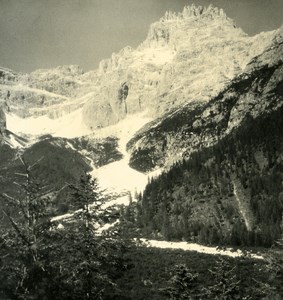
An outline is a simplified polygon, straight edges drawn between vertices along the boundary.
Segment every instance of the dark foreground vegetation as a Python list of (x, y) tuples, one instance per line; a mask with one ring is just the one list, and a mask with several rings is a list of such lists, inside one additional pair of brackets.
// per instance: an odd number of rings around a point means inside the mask
[[(22, 158), (24, 180), (21, 184), (22, 196), (18, 199), (0, 195), (7, 203), (2, 212), (10, 225), (0, 232), (0, 299), (48, 300), (53, 299), (110, 299), (229, 299), (281, 299), (283, 270), (282, 243), (268, 252), (267, 260), (257, 260), (247, 257), (237, 259), (200, 254), (192, 252), (153, 249), (134, 243), (127, 233), (136, 231), (128, 220), (121, 220), (121, 226), (99, 236), (94, 225), (101, 223), (101, 217), (98, 213), (103, 201), (97, 190), (97, 183), (87, 175), (82, 176), (78, 184), (69, 186), (73, 199), (74, 205), (80, 209), (70, 221), (52, 221), (49, 215), (48, 204), (48, 195), (41, 193), (45, 190), (32, 175), (32, 168)], [(125, 210), (123, 215), (131, 215), (130, 211)]]
[(120, 296), (116, 299), (137, 299), (141, 300), (148, 299), (223, 299), (282, 299), (283, 293), (281, 284), (282, 276), (282, 260), (281, 263), (281, 276), (271, 261), (255, 260), (247, 257), (239, 258), (231, 258), (224, 256), (216, 256), (178, 250), (147, 248), (142, 247), (140, 248), (133, 248), (125, 255), (130, 258), (131, 268), (117, 282), (121, 291)]

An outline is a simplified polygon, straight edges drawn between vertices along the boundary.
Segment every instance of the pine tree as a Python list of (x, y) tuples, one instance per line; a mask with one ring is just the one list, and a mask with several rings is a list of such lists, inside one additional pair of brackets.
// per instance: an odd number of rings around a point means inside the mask
[(99, 222), (100, 218), (99, 215), (99, 211), (104, 201), (99, 192), (99, 188), (98, 186), (97, 179), (93, 178), (88, 174), (81, 175), (78, 185), (68, 185), (71, 190), (74, 206), (78, 208), (78, 210), (75, 214), (75, 218), (79, 221), (83, 221), (86, 230), (94, 231), (94, 223)]
[(61, 299), (102, 299), (105, 292), (110, 293), (111, 290), (114, 294), (114, 284), (108, 274), (115, 272), (121, 266), (121, 251), (123, 247), (119, 240), (102, 236), (96, 235), (96, 228), (100, 221), (100, 210), (103, 200), (98, 190), (98, 185), (96, 179), (92, 179), (88, 173), (80, 177), (79, 184), (69, 186), (72, 192), (74, 202), (79, 209), (74, 215), (74, 222), (65, 225), (64, 231), (58, 232), (60, 245), (64, 244), (64, 252), (61, 252), (60, 257), (57, 261), (57, 269), (59, 266), (60, 272), (57, 279), (63, 283), (60, 294), (65, 296)]
[(8, 211), (4, 211), (11, 224), (13, 230), (1, 234), (0, 239), (1, 270), (0, 275), (0, 290), (10, 299), (43, 300), (54, 299), (62, 300), (67, 299), (73, 300), (86, 299), (102, 299), (105, 294), (110, 295), (115, 294), (115, 287), (111, 277), (120, 277), (124, 267), (123, 260), (124, 243), (119, 238), (96, 235), (95, 227), (99, 221), (100, 208), (102, 203), (97, 187), (96, 181), (86, 174), (76, 186), (70, 186), (73, 192), (74, 201), (80, 207), (69, 222), (65, 221), (62, 229), (58, 229), (58, 223), (51, 222), (46, 203), (46, 197), (41, 193), (42, 189), (32, 176), (30, 167), (22, 160), (25, 171), (22, 175), (27, 180), (22, 184), (24, 191), (22, 199), (7, 198), (21, 211), (21, 218), (15, 220)]
[(179, 264), (181, 265), (176, 265), (171, 273), (171, 277), (168, 283), (169, 287), (165, 290), (168, 293), (171, 300), (184, 300), (197, 299), (197, 297), (198, 291), (196, 290), (198, 274), (192, 274), (188, 267), (183, 264)]
[(228, 262), (221, 257), (219, 257), (216, 264), (215, 268), (213, 270), (209, 270), (213, 276), (215, 281), (215, 285), (209, 286), (206, 290), (206, 295), (208, 299), (223, 300), (230, 300), (241, 299), (240, 294), (239, 286), (240, 282), (237, 278), (235, 272), (235, 268), (231, 268)]
[(20, 157), (23, 169), (22, 173), (16, 174), (25, 180), (16, 183), (22, 188), (22, 198), (18, 199), (5, 194), (1, 195), (4, 200), (18, 212), (17, 219), (12, 215), (11, 210), (3, 209), (4, 214), (10, 222), (11, 227), (4, 235), (2, 232), (2, 246), (0, 251), (5, 253), (5, 258), (3, 262), (1, 283), (5, 292), (9, 297), (17, 299), (48, 299), (44, 295), (42, 287), (50, 276), (48, 265), (50, 260), (44, 254), (49, 244), (44, 242), (49, 235), (49, 230), (51, 226), (50, 219), (50, 210), (47, 209), (49, 201), (48, 192), (45, 187), (41, 187), (32, 175), (32, 170), (33, 166), (29, 166), (24, 159)]

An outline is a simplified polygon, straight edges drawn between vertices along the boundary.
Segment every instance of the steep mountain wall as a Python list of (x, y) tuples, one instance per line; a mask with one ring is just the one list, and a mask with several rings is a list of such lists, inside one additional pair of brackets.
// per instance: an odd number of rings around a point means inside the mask
[(193, 152), (213, 145), (235, 129), (243, 124), (247, 118), (253, 119), (263, 114), (276, 110), (283, 105), (283, 79), (282, 75), (283, 65), (282, 59), (283, 49), (282, 29), (274, 38), (272, 46), (260, 55), (253, 59), (247, 66), (243, 73), (233, 80), (231, 84), (218, 95), (209, 102), (204, 104), (195, 103), (187, 105), (164, 117), (157, 120), (140, 132), (129, 142), (128, 147), (131, 152), (131, 166), (139, 170), (148, 171), (155, 167), (170, 165), (174, 162), (189, 156)]
[[(47, 70), (38, 70), (29, 74), (16, 74), (11, 71), (3, 69), (0, 74), (2, 82), (0, 89), (0, 98), (6, 101), (11, 112), (17, 113), (20, 117), (39, 116), (46, 115), (52, 118), (58, 118), (82, 107), (83, 119), (89, 128), (104, 127), (116, 123), (127, 115), (135, 112), (147, 110), (151, 116), (157, 117), (181, 105), (194, 101), (200, 102), (207, 101), (225, 87), (232, 78), (243, 70), (250, 59), (259, 54), (270, 44), (275, 32), (266, 32), (253, 37), (248, 36), (229, 19), (221, 9), (211, 7), (205, 8), (192, 6), (186, 8), (179, 14), (169, 12), (157, 22), (151, 25), (147, 38), (137, 49), (126, 47), (118, 53), (114, 53), (111, 58), (101, 61), (98, 70), (85, 73), (77, 66), (65, 66)], [(127, 96), (120, 98), (121, 90), (127, 86)]]

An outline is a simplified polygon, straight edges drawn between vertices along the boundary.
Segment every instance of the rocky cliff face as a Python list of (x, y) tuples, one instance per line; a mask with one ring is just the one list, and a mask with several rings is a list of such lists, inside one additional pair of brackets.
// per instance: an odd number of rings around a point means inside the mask
[(282, 132), (283, 128), (282, 116), (283, 110), (283, 80), (282, 76), (283, 66), (283, 39), (282, 32), (274, 38), (272, 46), (250, 62), (243, 73), (232, 81), (221, 93), (206, 104), (187, 105), (168, 116), (152, 123), (138, 133), (128, 146), (132, 150), (131, 165), (139, 170), (147, 171), (157, 167), (172, 166), (158, 178), (151, 181), (137, 204), (139, 225), (146, 234), (162, 236), (168, 239), (182, 239), (204, 243), (215, 244), (221, 243), (238, 245), (269, 246), (282, 235), (282, 217), (283, 211), (282, 200), (283, 158), (282, 154), (283, 140)]
[[(169, 12), (157, 22), (151, 25), (147, 38), (137, 49), (126, 47), (110, 58), (102, 61), (97, 70), (85, 73), (77, 66), (64, 66), (49, 70), (38, 70), (29, 74), (16, 74), (8, 70), (1, 70), (2, 83), (0, 90), (0, 97), (7, 102), (11, 111), (23, 117), (36, 116), (47, 116), (51, 118), (57, 118), (81, 108), (84, 121), (89, 128), (104, 127), (115, 123), (122, 119), (128, 114), (146, 110), (154, 117), (159, 116), (182, 104), (194, 101), (202, 102), (207, 101), (218, 93), (232, 78), (243, 70), (250, 59), (261, 53), (270, 43), (276, 32), (262, 33), (253, 37), (249, 37), (228, 18), (223, 11), (212, 7), (205, 8), (192, 6), (186, 8), (179, 14)], [(127, 86), (127, 98), (119, 97), (122, 86)]]
[[(183, 12), (179, 14), (168, 13), (159, 21), (151, 25), (147, 39), (135, 50), (128, 47), (117, 54), (112, 55), (111, 59), (102, 61), (98, 71), (98, 81), (105, 90), (101, 95), (105, 101), (109, 103), (114, 115), (121, 117), (122, 110), (116, 101), (117, 92), (122, 83), (126, 82), (129, 88), (127, 101), (127, 113), (148, 109), (153, 116), (160, 115), (181, 104), (193, 101), (206, 101), (219, 92), (229, 80), (241, 72), (251, 58), (260, 53), (269, 44), (274, 33), (266, 33), (250, 38), (240, 29), (236, 27), (233, 21), (228, 18), (223, 11), (210, 7), (206, 9), (192, 6), (185, 8)], [(88, 106), (94, 106), (94, 103), (89, 103)]]
[(15, 72), (11, 70), (6, 68), (0, 67), (0, 83), (3, 84), (10, 82), (14, 82), (18, 80), (18, 76)]
[[(0, 88), (0, 99), (5, 103), (8, 108), (8, 111), (24, 118), (32, 116), (47, 116), (50, 118), (58, 118), (64, 114), (68, 114), (81, 107), (86, 100), (89, 82), (82, 82), (79, 80), (80, 76), (83, 72), (78, 66), (65, 66), (47, 70), (38, 70), (29, 74), (13, 73), (9, 76), (6, 74)], [(83, 99), (79, 98), (83, 96)]]
[(202, 148), (210, 147), (237, 128), (242, 125), (247, 118), (254, 119), (264, 114), (267, 114), (280, 108), (283, 104), (283, 80), (282, 76), (283, 66), (282, 56), (283, 52), (282, 43), (282, 30), (280, 30), (274, 39), (271, 47), (255, 58), (248, 64), (243, 73), (233, 80), (231, 84), (218, 95), (206, 104), (194, 103), (185, 105), (182, 109), (179, 109), (155, 122), (136, 135), (133, 140), (129, 142), (128, 147), (132, 151), (131, 164), (133, 167), (143, 171), (147, 171), (157, 166), (167, 166), (185, 157), (189, 157), (191, 153), (197, 151)]

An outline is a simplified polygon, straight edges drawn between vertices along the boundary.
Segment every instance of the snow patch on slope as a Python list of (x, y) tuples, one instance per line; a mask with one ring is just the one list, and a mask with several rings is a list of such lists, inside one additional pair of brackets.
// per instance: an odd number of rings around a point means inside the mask
[(83, 120), (82, 109), (79, 109), (71, 113), (64, 115), (57, 119), (52, 119), (45, 116), (36, 117), (22, 118), (14, 114), (7, 114), (7, 128), (11, 131), (17, 133), (27, 134), (34, 135), (39, 135), (52, 134), (53, 136), (71, 138), (86, 135), (91, 133), (91, 130), (85, 125)]
[[(186, 251), (195, 251), (199, 253), (209, 254), (214, 255), (222, 255), (237, 258), (235, 257), (240, 257), (246, 255), (240, 250), (233, 251), (231, 248), (224, 249), (220, 249), (217, 247), (211, 247), (200, 245), (195, 243), (179, 242), (170, 242), (166, 241), (152, 240), (140, 239), (147, 247), (151, 247), (163, 249), (178, 249)], [(254, 254), (250, 254), (252, 258), (259, 259), (263, 259), (263, 257), (259, 255)]]
[(19, 140), (18, 142), (15, 137), (12, 135), (10, 136), (10, 140), (9, 140), (12, 147), (15, 148), (22, 148), (23, 146), (20, 142), (19, 144)]
[(142, 192), (148, 182), (149, 178), (157, 175), (161, 172), (160, 170), (149, 174), (141, 173), (129, 167), (129, 155), (126, 150), (126, 144), (137, 131), (152, 119), (146, 117), (146, 112), (137, 114), (131, 115), (117, 124), (101, 129), (94, 134), (98, 137), (116, 136), (119, 140), (118, 149), (123, 155), (123, 159), (104, 166), (91, 172), (92, 176), (97, 178), (99, 184), (102, 189), (106, 189), (108, 192), (120, 194), (129, 192), (133, 195), (137, 192)]

